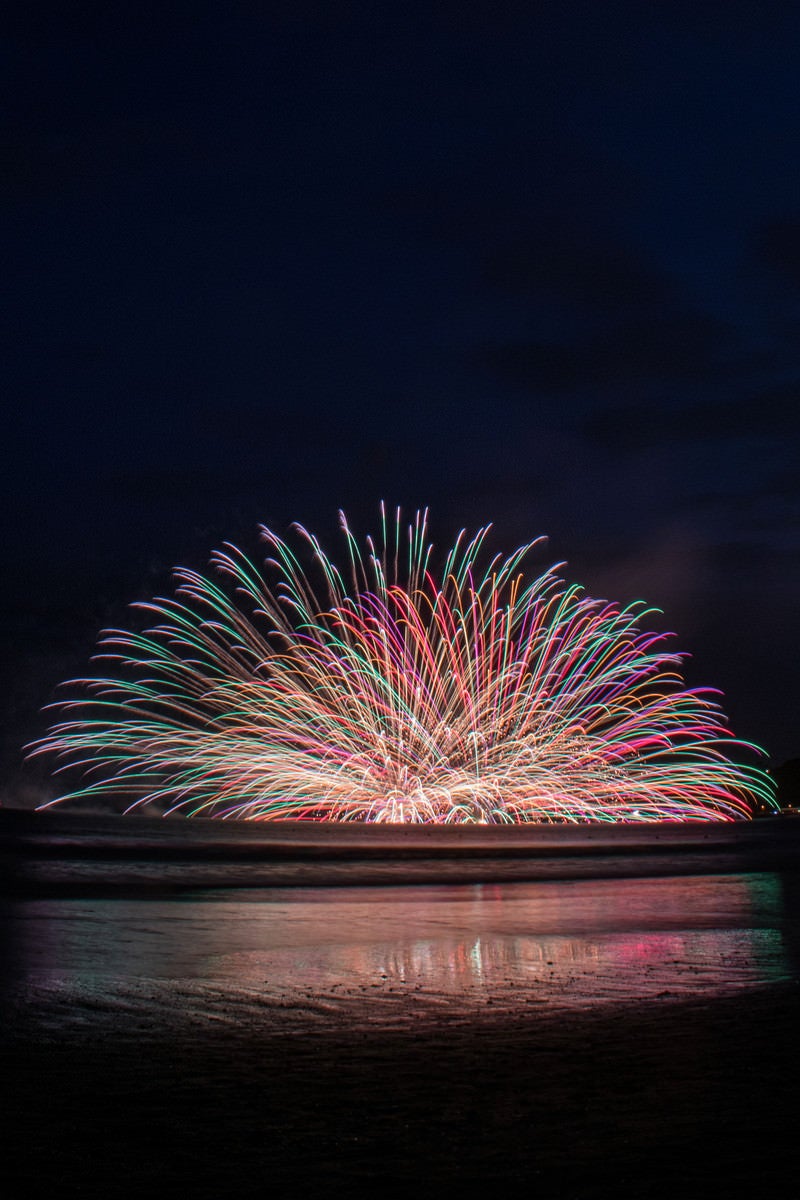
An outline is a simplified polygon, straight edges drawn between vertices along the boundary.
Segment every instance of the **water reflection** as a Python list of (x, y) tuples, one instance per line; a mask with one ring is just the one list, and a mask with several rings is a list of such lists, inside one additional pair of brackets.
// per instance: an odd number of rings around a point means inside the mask
[(258, 1010), (260, 1020), (275, 1019), (276, 1011), (315, 1012), (317, 1019), (404, 1020), (426, 1013), (464, 1014), (488, 1003), (515, 1010), (531, 1004), (567, 1007), (669, 995), (710, 994), (792, 977), (797, 968), (796, 910), (789, 910), (779, 876), (765, 875), (603, 880), (452, 887), (298, 890), (205, 894), (170, 900), (21, 900), (10, 907), (18, 967), (17, 992), (32, 1005), (58, 1003), (59, 1021), (68, 1021), (91, 1000), (95, 1020), (102, 1011), (154, 1011), (167, 1003), (199, 1016), (237, 1020)]

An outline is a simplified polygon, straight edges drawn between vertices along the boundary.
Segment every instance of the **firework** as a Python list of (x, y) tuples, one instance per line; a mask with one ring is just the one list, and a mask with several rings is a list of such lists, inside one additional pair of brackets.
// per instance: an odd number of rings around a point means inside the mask
[(151, 623), (143, 632), (105, 631), (99, 643), (104, 677), (72, 681), (73, 696), (58, 702), (60, 720), (32, 751), (57, 757), (59, 771), (80, 769), (80, 786), (55, 800), (122, 797), (131, 809), (146, 805), (170, 812), (222, 817), (387, 822), (507, 822), (727, 820), (749, 816), (757, 802), (771, 803), (771, 784), (761, 769), (733, 762), (729, 752), (745, 745), (732, 738), (712, 690), (686, 688), (680, 673), (682, 656), (664, 649), (668, 636), (639, 627), (648, 609), (593, 600), (550, 569), (527, 581), (522, 563), (538, 541), (488, 560), (486, 528), (470, 538), (463, 531), (435, 574), (425, 511), (404, 529), (399, 510), (393, 523), (381, 508), (381, 536), (360, 546), (340, 513), (347, 552), (343, 571), (324, 553), (316, 537), (297, 526), (298, 550), (265, 527), (260, 532), (270, 554), (262, 570), (229, 543), (213, 556), (211, 576), (178, 569), (174, 597), (137, 605)]

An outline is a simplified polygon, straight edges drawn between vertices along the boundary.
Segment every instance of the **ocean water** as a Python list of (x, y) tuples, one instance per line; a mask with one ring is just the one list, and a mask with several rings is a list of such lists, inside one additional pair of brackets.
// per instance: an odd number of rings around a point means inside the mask
[(276, 844), (267, 829), (193, 822), (2, 814), (3, 869), (0, 890), (1, 1011), (4, 1034), (137, 1036), (167, 1021), (250, 1030), (255, 1026), (288, 1034), (343, 1028), (399, 1029), (424, 1023), (463, 1023), (490, 1012), (534, 1019), (579, 1008), (727, 994), (800, 979), (800, 822), (762, 822), (708, 841), (685, 832), (663, 843), (630, 834), (593, 841), (558, 834), (542, 845), (449, 846), (439, 853), (429, 844), (342, 844), (316, 840)]

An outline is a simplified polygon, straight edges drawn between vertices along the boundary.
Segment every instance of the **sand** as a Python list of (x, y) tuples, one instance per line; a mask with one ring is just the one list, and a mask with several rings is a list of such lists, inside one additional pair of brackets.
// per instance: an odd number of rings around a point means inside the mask
[(785, 982), (709, 1000), (660, 997), (639, 1005), (619, 1005), (566, 1014), (546, 1010), (494, 1016), (490, 1009), (457, 1026), (432, 1018), (394, 1034), (353, 1020), (339, 1029), (272, 1025), (197, 1025), (176, 1008), (163, 1014), (161, 1027), (121, 1022), (119, 1030), (65, 1034), (22, 1022), (6, 1032), (2, 1061), (6, 1196), (27, 1196), (34, 1187), (60, 1197), (134, 1197), (160, 1190), (191, 1198), (395, 1194), (464, 1194), (469, 1184), (497, 1184), (505, 1194), (569, 1197), (674, 1196), (792, 1196), (796, 1153), (793, 1131), (800, 1049), (800, 987)]

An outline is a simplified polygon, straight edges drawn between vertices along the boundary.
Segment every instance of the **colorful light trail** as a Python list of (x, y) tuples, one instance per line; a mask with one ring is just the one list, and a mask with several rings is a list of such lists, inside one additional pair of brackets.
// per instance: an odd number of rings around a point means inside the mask
[[(536, 822), (726, 820), (749, 817), (756, 803), (772, 803), (772, 781), (759, 767), (733, 761), (755, 749), (733, 738), (711, 689), (686, 689), (680, 670), (682, 656), (664, 649), (668, 635), (639, 627), (648, 609), (591, 599), (551, 569), (526, 582), (522, 562), (541, 539), (488, 561), (485, 528), (471, 538), (463, 531), (435, 574), (424, 511), (405, 529), (399, 512), (390, 523), (382, 506), (382, 536), (361, 548), (340, 513), (347, 551), (345, 572), (327, 556), (314, 536), (297, 526), (300, 550), (262, 526), (270, 556), (262, 570), (231, 544), (213, 555), (214, 577), (179, 568), (173, 597), (135, 606), (156, 621), (142, 632), (110, 630), (101, 635), (99, 660), (112, 665), (105, 677), (72, 681), (73, 696), (57, 702), (61, 720), (31, 749), (34, 755), (56, 756), (59, 771), (80, 771), (80, 784), (55, 800), (125, 798), (129, 810), (152, 805), (164, 812), (261, 820), (290, 819), (383, 822)], [(300, 555), (314, 559), (305, 571)]]

